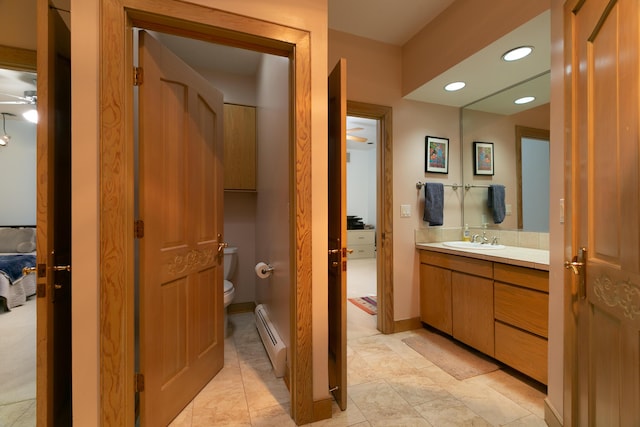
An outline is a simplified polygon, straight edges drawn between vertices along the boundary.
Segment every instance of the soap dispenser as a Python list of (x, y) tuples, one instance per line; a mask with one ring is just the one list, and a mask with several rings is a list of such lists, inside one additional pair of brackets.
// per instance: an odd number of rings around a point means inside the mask
[(465, 224), (464, 230), (463, 233), (463, 241), (467, 241), (467, 242), (471, 241), (470, 232), (468, 224)]

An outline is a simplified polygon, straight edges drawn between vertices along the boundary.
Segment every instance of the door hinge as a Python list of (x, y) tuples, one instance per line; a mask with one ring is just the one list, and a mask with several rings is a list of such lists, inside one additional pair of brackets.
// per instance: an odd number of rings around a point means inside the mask
[(136, 220), (134, 223), (134, 232), (135, 238), (139, 239), (144, 237), (144, 221), (142, 220)]
[(133, 75), (134, 81), (133, 79), (134, 86), (140, 86), (143, 82), (143, 71), (142, 67), (134, 67), (134, 77)]
[(134, 382), (135, 392), (143, 392), (144, 390), (144, 375), (140, 373), (136, 373), (135, 376)]

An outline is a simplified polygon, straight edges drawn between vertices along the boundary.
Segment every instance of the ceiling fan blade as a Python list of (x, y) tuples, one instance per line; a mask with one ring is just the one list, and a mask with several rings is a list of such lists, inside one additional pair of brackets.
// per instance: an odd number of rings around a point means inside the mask
[(367, 138), (355, 136), (353, 135), (346, 135), (346, 139), (349, 140), (357, 142), (367, 142)]
[(351, 128), (346, 130), (346, 132), (354, 132), (364, 130), (364, 128), (360, 127), (354, 127), (356, 128)]

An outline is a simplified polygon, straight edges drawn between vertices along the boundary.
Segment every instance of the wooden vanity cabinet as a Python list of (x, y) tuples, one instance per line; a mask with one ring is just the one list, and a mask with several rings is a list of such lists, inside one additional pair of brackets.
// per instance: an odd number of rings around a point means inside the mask
[(256, 191), (256, 162), (257, 158), (256, 141), (256, 107), (232, 104), (224, 104), (224, 190)]
[(492, 262), (434, 252), (420, 251), (420, 276), (421, 288), (420, 297), (422, 321), (489, 355), (493, 355), (493, 301)]
[(466, 344), (490, 356), (494, 356), (494, 336), (493, 327), (494, 323), (493, 302), (493, 280), (486, 278), (453, 271), (452, 276), (452, 297), (453, 337)]
[(432, 265), (420, 263), (420, 305), (421, 321), (432, 326), (437, 329), (450, 335), (453, 333), (452, 326), (452, 305), (451, 278), (452, 274), (451, 270)]
[(495, 345), (495, 358), (547, 385), (548, 356), (547, 351), (548, 325), (548, 272), (544, 271), (496, 263), (494, 267)]
[(432, 251), (420, 250), (420, 313), (422, 322), (427, 324), (545, 384), (547, 383), (548, 292), (548, 271)]

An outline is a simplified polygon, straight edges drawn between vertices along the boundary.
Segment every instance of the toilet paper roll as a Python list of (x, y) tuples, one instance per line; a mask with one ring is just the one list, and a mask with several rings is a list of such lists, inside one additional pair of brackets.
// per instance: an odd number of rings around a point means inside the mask
[(258, 262), (260, 263), (256, 264), (255, 269), (256, 275), (260, 278), (264, 279), (270, 277), (272, 273), (273, 269), (271, 266), (263, 262)]

